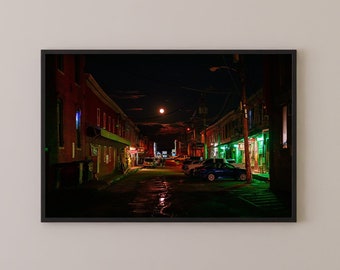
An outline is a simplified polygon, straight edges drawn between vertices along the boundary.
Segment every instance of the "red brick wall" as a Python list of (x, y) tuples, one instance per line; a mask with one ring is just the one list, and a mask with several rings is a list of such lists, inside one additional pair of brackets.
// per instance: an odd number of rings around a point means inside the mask
[[(77, 161), (85, 159), (85, 136), (83, 135), (85, 132), (84, 117), (85, 113), (84, 94), (84, 76), (81, 77), (79, 84), (75, 82), (75, 70), (74, 55), (64, 55), (64, 71), (56, 70), (56, 86), (57, 98), (62, 100), (63, 104), (63, 128), (64, 146), (59, 148), (58, 162), (60, 163)], [(77, 109), (80, 109), (82, 114), (81, 123), (81, 147), (77, 148), (76, 127), (75, 115)], [(81, 58), (80, 70), (84, 69), (84, 59)], [(74, 158), (72, 155), (73, 149), (72, 145), (74, 142)]]

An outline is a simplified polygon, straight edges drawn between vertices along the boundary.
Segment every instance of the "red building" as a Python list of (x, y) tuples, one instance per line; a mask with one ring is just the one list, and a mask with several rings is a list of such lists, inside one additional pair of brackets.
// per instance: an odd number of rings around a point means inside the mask
[(78, 184), (95, 179), (106, 177), (117, 171), (124, 172), (130, 167), (138, 163), (138, 149), (145, 149), (145, 139), (140, 139), (140, 131), (116, 103), (107, 95), (91, 75), (84, 73), (85, 57), (80, 55), (52, 55), (45, 55), (45, 70), (43, 98), (45, 102), (43, 113), (45, 125), (43, 140), (45, 151), (46, 177), (47, 185), (49, 189)]

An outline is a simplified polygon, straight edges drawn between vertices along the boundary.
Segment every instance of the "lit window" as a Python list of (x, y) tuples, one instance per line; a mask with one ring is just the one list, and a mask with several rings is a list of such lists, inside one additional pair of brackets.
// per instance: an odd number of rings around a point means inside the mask
[(81, 112), (79, 108), (76, 112), (76, 136), (77, 148), (80, 148), (81, 146)]
[(108, 150), (107, 146), (104, 146), (103, 159), (104, 157), (104, 163), (107, 164), (109, 163), (109, 157)]
[(109, 163), (113, 162), (112, 161), (112, 148), (110, 145), (109, 150)]

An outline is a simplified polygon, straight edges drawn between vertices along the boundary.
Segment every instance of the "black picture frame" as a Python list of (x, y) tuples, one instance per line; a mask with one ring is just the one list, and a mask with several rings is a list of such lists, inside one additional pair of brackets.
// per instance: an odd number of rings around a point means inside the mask
[[(41, 50), (41, 178), (41, 222), (297, 222), (296, 162), (297, 156), (296, 136), (297, 106), (296, 94), (297, 66), (297, 51), (293, 49), (287, 50), (93, 50)], [(252, 174), (252, 183), (241, 182), (232, 186), (218, 186), (214, 183), (228, 183), (226, 182), (199, 182), (203, 187), (199, 194), (199, 200), (208, 196), (206, 205), (211, 204), (216, 206), (206, 206), (208, 210), (199, 212), (198, 206), (186, 209), (186, 204), (195, 204), (195, 192), (190, 191), (190, 200), (181, 195), (172, 194), (171, 201), (176, 197), (183, 200), (181, 208), (173, 202), (172, 214), (163, 215), (153, 210), (141, 212), (131, 210), (133, 203), (133, 192), (128, 193), (118, 191), (108, 195), (106, 191), (108, 187), (123, 183), (124, 179), (106, 182), (103, 179), (119, 167), (122, 171), (117, 177), (128, 175), (132, 170), (125, 170), (122, 160), (128, 155), (130, 159), (144, 149), (139, 143), (128, 148), (130, 141), (126, 136), (139, 136), (130, 134), (132, 129), (140, 130), (139, 126), (135, 126), (129, 115), (114, 97), (122, 99), (123, 92), (113, 95), (106, 92), (110, 81), (119, 81), (123, 76), (126, 83), (136, 80), (134, 86), (138, 88), (139, 80), (150, 81), (167, 89), (178, 89), (198, 92), (202, 95), (223, 89), (208, 88), (219, 75), (227, 77), (233, 89), (229, 99), (239, 90), (240, 107), (234, 99), (229, 111), (224, 111), (215, 122), (203, 123), (204, 131), (199, 130), (204, 141), (200, 154), (209, 156), (209, 152), (228, 158), (234, 157), (245, 162)], [(196, 66), (204, 65), (212, 73), (203, 79), (210, 78), (212, 82), (204, 83), (202, 90), (199, 86), (203, 80), (199, 70), (196, 76), (198, 83), (191, 85), (179, 84), (175, 81), (191, 66), (183, 64), (181, 59), (191, 59)], [(111, 69), (111, 79), (106, 81), (95, 77), (89, 70), (106, 65), (112, 59), (116, 59), (125, 69), (133, 63), (139, 68), (120, 73), (117, 65)], [(211, 130), (221, 137), (216, 151), (208, 145), (208, 134)], [(102, 196), (111, 196), (104, 199), (113, 204), (106, 213), (104, 209), (108, 206), (101, 205), (98, 210), (91, 204), (101, 200)], [(196, 137), (194, 142), (186, 141), (187, 155), (200, 148)], [(176, 66), (176, 73), (171, 77), (162, 75), (164, 65)], [(140, 71), (150, 69), (150, 62), (158, 64), (145, 73), (141, 80), (138, 76)], [(189, 182), (195, 189), (196, 182), (189, 180), (183, 175), (181, 183)], [(160, 198), (156, 196), (154, 205), (148, 206), (154, 209), (159, 208)], [(244, 129), (248, 129), (248, 142), (245, 142)], [(214, 189), (213, 193), (204, 189), (207, 184)], [(132, 197), (130, 201), (124, 199), (120, 208), (120, 198)], [(105, 172), (108, 167), (109, 173), (101, 175), (93, 171)], [(247, 143), (249, 161), (244, 153)], [(89, 67), (86, 61), (92, 61), (93, 67)], [(99, 69), (98, 74), (105, 74), (104, 69)], [(252, 86), (247, 82), (255, 77)], [(248, 102), (253, 102), (250, 106), (244, 99), (243, 92)], [(112, 115), (103, 111), (112, 109)], [(241, 116), (247, 115), (246, 123)], [(256, 180), (253, 173), (255, 169), (257, 173)], [(98, 110), (101, 105), (107, 109)], [(218, 131), (213, 129), (219, 123)], [(214, 60), (209, 65), (209, 57)], [(135, 95), (142, 92), (130, 92)], [(253, 121), (253, 128), (248, 121)]]

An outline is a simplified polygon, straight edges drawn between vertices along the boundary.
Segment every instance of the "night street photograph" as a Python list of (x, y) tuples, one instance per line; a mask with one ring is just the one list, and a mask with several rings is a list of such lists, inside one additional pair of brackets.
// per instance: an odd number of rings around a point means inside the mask
[(41, 50), (42, 93), (42, 140), (41, 221), (46, 222), (249, 222), (296, 222), (296, 50), (64, 50)]

